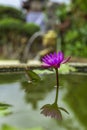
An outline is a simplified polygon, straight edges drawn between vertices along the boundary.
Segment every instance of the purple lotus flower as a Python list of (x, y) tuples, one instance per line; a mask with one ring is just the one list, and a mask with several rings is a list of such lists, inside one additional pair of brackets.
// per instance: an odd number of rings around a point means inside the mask
[(63, 64), (69, 61), (70, 57), (66, 58), (64, 58), (64, 55), (61, 51), (57, 53), (55, 51), (52, 55), (52, 53), (47, 55), (42, 58), (43, 66), (46, 67), (50, 68), (51, 67), (55, 68), (59, 68), (61, 64)]

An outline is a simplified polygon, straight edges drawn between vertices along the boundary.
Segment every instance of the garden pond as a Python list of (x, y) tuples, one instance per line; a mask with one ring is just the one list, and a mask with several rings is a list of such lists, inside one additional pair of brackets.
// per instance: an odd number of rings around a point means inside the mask
[[(60, 121), (49, 117), (45, 117), (44, 115), (39, 112), (41, 112), (40, 108), (44, 105), (47, 104), (51, 104), (54, 102), (55, 94), (55, 89), (56, 81), (55, 74), (53, 73), (47, 73), (45, 70), (44, 72), (40, 74), (40, 76), (41, 80), (35, 81), (34, 79), (31, 83), (25, 73), (4, 73), (0, 74), (0, 125), (1, 129), (0, 130), (16, 130), (17, 129), (12, 129), (10, 128), (14, 127), (18, 129), (17, 130), (55, 130), (87, 130), (87, 75), (85, 74), (76, 73), (62, 74), (59, 75), (60, 84), (59, 95), (58, 105), (66, 109), (69, 113), (69, 116), (66, 112), (65, 114), (62, 110), (63, 121)], [(9, 129), (6, 129), (7, 126), (9, 126)]]

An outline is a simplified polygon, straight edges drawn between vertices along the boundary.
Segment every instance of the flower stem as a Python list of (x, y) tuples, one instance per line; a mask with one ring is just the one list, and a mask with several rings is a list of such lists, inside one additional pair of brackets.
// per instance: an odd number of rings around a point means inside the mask
[(56, 89), (56, 93), (55, 102), (57, 105), (58, 97), (59, 85), (59, 81), (58, 72), (58, 68), (54, 69), (56, 70), (56, 86), (57, 84)]

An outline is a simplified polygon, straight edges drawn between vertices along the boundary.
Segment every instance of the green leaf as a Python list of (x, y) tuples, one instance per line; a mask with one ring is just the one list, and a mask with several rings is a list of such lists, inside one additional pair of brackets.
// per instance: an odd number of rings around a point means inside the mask
[(31, 70), (26, 70), (26, 73), (28, 77), (31, 81), (40, 81), (41, 79), (39, 75), (33, 71)]

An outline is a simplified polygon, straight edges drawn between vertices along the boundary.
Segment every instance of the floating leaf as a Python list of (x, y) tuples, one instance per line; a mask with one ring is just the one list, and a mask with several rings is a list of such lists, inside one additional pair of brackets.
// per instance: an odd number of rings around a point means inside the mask
[(28, 75), (29, 79), (29, 80), (34, 81), (40, 81), (41, 79), (39, 75), (33, 71), (31, 70), (26, 70), (26, 74)]

